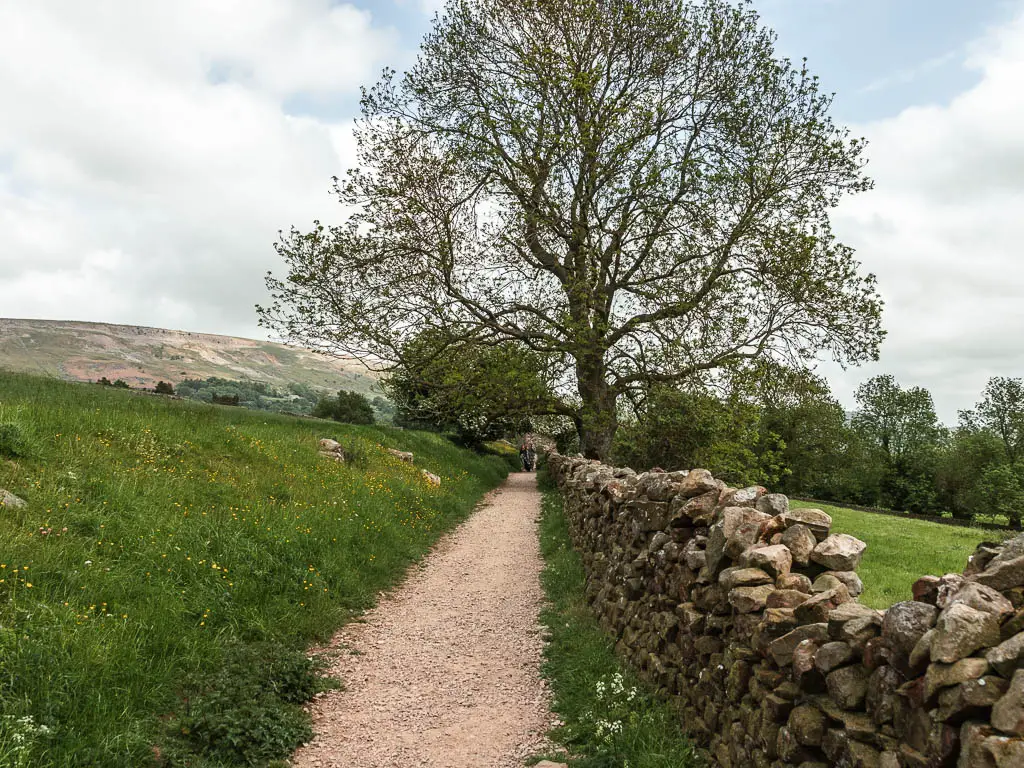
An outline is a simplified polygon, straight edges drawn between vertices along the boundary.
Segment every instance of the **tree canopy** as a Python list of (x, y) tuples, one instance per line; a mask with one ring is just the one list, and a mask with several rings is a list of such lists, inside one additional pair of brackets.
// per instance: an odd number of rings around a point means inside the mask
[(844, 364), (875, 358), (882, 334), (874, 276), (860, 274), (853, 253), (830, 233), (829, 212), (843, 196), (871, 186), (862, 173), (864, 145), (829, 118), (831, 100), (807, 68), (776, 56), (773, 36), (746, 2), (674, 0), (450, 0), (422, 44), (417, 62), (403, 77), (390, 70), (364, 95), (357, 129), (358, 167), (334, 185), (348, 218), (342, 225), (284, 232), (276, 247), (289, 269), (285, 279), (267, 275), (273, 304), (259, 308), (262, 323), (291, 340), (328, 352), (355, 354), (375, 367), (399, 364), (411, 338), (428, 329), (453, 344), (521, 344), (563, 370), (545, 410), (573, 418), (586, 455), (606, 457), (616, 430), (619, 400), (661, 385), (680, 385), (743, 361), (770, 358), (801, 366), (825, 351)]

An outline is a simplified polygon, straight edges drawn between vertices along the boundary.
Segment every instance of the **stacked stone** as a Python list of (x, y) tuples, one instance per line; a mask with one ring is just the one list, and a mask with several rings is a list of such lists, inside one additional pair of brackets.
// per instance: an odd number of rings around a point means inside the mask
[(679, 706), (682, 726), (708, 751), (714, 763), (729, 768), (942, 766), (1024, 768), (1024, 536), (1003, 544), (980, 546), (963, 574), (921, 578), (913, 587), (914, 599), (879, 612), (857, 602), (863, 586), (856, 572), (866, 545), (852, 536), (831, 533), (831, 518), (821, 510), (790, 509), (787, 498), (760, 487), (733, 489), (704, 470), (642, 473), (551, 453), (548, 463), (563, 493), (572, 536), (587, 569), (587, 596), (604, 628), (616, 637), (618, 651)]

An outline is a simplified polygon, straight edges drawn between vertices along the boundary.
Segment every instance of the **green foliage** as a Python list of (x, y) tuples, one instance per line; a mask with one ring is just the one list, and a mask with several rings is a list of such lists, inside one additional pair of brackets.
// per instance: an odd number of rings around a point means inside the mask
[(983, 398), (973, 410), (960, 413), (962, 423), (968, 428), (985, 430), (997, 436), (1003, 445), (1007, 462), (1014, 463), (1021, 457), (1024, 450), (1024, 380), (1018, 378), (992, 377), (987, 383), (983, 393)]
[(15, 422), (0, 422), (0, 457), (11, 458), (27, 457), (31, 452), (31, 445), (22, 426)]
[(223, 665), (190, 685), (187, 710), (169, 724), (168, 729), (175, 739), (187, 745), (186, 755), (193, 750), (207, 757), (242, 765), (264, 765), (270, 760), (287, 757), (300, 745), (313, 736), (310, 725), (299, 705), (309, 702), (317, 692), (324, 689), (324, 681), (320, 674), (323, 667), (301, 651), (265, 642), (248, 645), (237, 645), (227, 648)]
[[(550, 734), (553, 740), (572, 754), (571, 765), (581, 768), (610, 768), (627, 765), (631, 768), (683, 768), (700, 764), (693, 748), (683, 735), (678, 717), (669, 704), (657, 698), (649, 687), (621, 666), (615, 654), (612, 639), (603, 633), (585, 601), (585, 575), (580, 557), (571, 546), (560, 499), (547, 482), (541, 525), (541, 545), (545, 566), (541, 579), (548, 601), (540, 617), (552, 636), (545, 648), (544, 676), (548, 679), (553, 695), (553, 708), (564, 723)], [(565, 762), (565, 755), (552, 755), (552, 759)]]
[(318, 418), (332, 419), (339, 422), (353, 424), (369, 425), (375, 423), (375, 411), (367, 397), (361, 393), (342, 391), (338, 392), (336, 397), (325, 397), (320, 399), (313, 410), (312, 415)]
[[(558, 386), (547, 393), (580, 427), (582, 452), (593, 458), (610, 455), (621, 402), (638, 399), (656, 383), (690, 387), (706, 372), (724, 370), (751, 356), (807, 364), (823, 352), (850, 364), (877, 358), (881, 307), (873, 275), (862, 275), (851, 249), (833, 238), (829, 215), (842, 198), (872, 186), (863, 174), (864, 145), (830, 118), (832, 99), (809, 69), (777, 54), (774, 37), (749, 4), (720, 0), (550, 0), (451, 0), (427, 33), (413, 67), (401, 76), (389, 68), (364, 95), (356, 135), (360, 165), (335, 184), (348, 218), (341, 225), (286, 232), (277, 245), (288, 275), (266, 279), (274, 303), (259, 310), (263, 326), (306, 345), (382, 361), (402, 361), (409, 343), (425, 330), (451, 343), (518, 344), (559, 364)], [(474, 417), (468, 428), (477, 433), (489, 423)]]
[(980, 500), (988, 514), (1005, 516), (1011, 525), (1018, 529), (1021, 528), (1024, 511), (1024, 461), (1013, 464), (999, 464), (988, 466), (983, 472), (980, 483)]
[(170, 395), (174, 395), (174, 388), (172, 384), (163, 381), (159, 381), (156, 385), (154, 390), (156, 394)]
[(634, 423), (623, 425), (617, 435), (614, 453), (616, 462), (643, 469), (658, 466), (667, 470), (701, 467), (709, 469), (717, 477), (737, 485), (775, 483), (782, 473), (779, 451), (784, 447), (777, 435), (761, 429), (761, 412), (755, 404), (737, 397), (724, 401), (707, 392), (681, 390), (668, 387), (655, 387), (649, 395), (643, 411)]
[[(37, 738), (28, 764), (35, 768), (139, 768), (153, 763), (154, 746), (192, 768), (222, 768), (229, 760), (185, 754), (187, 750), (243, 749), (254, 761), (294, 743), (302, 731), (296, 702), (310, 695), (308, 668), (300, 656), (311, 642), (324, 642), (342, 622), (368, 607), (447, 531), (469, 513), (480, 496), (508, 474), (503, 460), (462, 451), (436, 434), (336, 424), (330, 432), (347, 446), (364, 446), (365, 463), (339, 465), (317, 455), (324, 423), (26, 376), (0, 374), (0, 401), (32, 434), (32, 452), (16, 462), (0, 461), (0, 486), (30, 501), (26, 509), (9, 509), (0, 518), (0, 753), (11, 744), (13, 724), (26, 717), (51, 733)], [(189, 721), (193, 740), (168, 736), (168, 724)], [(388, 454), (380, 445), (415, 452), (415, 468)], [(444, 478), (441, 488), (432, 488), (421, 475), (424, 467)], [(246, 705), (243, 691), (262, 690)]]
[(385, 386), (396, 406), (396, 424), (419, 426), (454, 432), (469, 445), (480, 445), (485, 441), (529, 430), (529, 415), (543, 411), (550, 401), (550, 385), (546, 378), (545, 363), (543, 358), (522, 345), (510, 343), (495, 346), (466, 342), (453, 344), (439, 334), (424, 332), (413, 339), (403, 350), (402, 363), (390, 374)]
[(210, 403), (218, 402), (258, 410), (299, 415), (310, 415), (322, 394), (305, 384), (292, 383), (286, 388), (279, 388), (262, 381), (239, 381), (213, 377), (204, 380), (196, 379), (186, 379), (177, 385), (176, 392), (179, 397)]

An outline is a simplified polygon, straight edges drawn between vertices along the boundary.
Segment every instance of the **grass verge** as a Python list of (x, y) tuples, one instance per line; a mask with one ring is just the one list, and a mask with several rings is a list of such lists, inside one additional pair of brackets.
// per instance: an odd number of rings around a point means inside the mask
[[(312, 421), (0, 372), (0, 425), (5, 425), (0, 485), (29, 502), (26, 508), (0, 507), (0, 766), (260, 766), (285, 756), (310, 733), (301, 705), (317, 690), (316, 665), (304, 653), (310, 643), (327, 639), (342, 622), (368, 607), (449, 528), (466, 517), (482, 494), (506, 477), (506, 462), (460, 450), (438, 435)], [(325, 435), (341, 440), (353, 461), (345, 466), (318, 456), (317, 439)], [(415, 452), (415, 466), (388, 454), (381, 445)], [(420, 473), (423, 468), (442, 476), (442, 488), (432, 488)]]
[[(545, 489), (540, 537), (545, 566), (541, 579), (548, 600), (541, 617), (550, 634), (542, 672), (549, 682), (553, 695), (553, 709), (563, 723), (551, 732), (551, 739), (571, 754), (570, 764), (582, 768), (680, 768), (699, 765), (695, 750), (682, 733), (678, 715), (668, 703), (655, 697), (647, 686), (621, 664), (607, 635), (601, 630), (584, 598), (585, 576), (581, 559), (572, 547), (560, 497), (541, 473), (541, 483)], [(547, 756), (562, 761), (564, 756)]]
[(912, 599), (911, 586), (920, 576), (962, 572), (968, 557), (981, 541), (1002, 540), (1013, 533), (951, 526), (908, 518), (901, 518), (826, 505), (792, 501), (791, 506), (801, 508), (820, 508), (833, 517), (833, 532), (850, 534), (862, 540), (868, 545), (858, 571), (866, 587), (860, 601), (874, 608), (885, 608), (897, 602)]

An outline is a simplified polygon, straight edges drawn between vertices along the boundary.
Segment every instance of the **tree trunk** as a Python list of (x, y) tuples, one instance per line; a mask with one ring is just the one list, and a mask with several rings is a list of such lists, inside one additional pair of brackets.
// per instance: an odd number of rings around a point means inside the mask
[(586, 458), (607, 461), (610, 457), (613, 440), (618, 427), (616, 408), (616, 398), (608, 384), (602, 355), (601, 359), (594, 361), (586, 360), (577, 362), (578, 387), (582, 402), (582, 406), (577, 426), (580, 438), (581, 451)]

